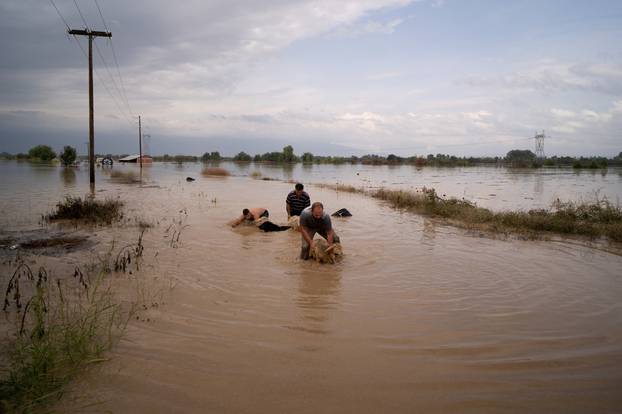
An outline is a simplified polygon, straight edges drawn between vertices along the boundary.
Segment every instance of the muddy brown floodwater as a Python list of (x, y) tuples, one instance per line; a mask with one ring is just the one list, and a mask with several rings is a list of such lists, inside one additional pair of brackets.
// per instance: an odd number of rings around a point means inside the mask
[[(177, 178), (145, 186), (104, 183), (98, 196), (118, 195), (127, 202), (126, 211), (158, 223), (145, 234), (145, 280), (171, 280), (163, 295), (165, 303), (132, 323), (120, 344), (114, 349), (110, 361), (88, 370), (73, 386), (95, 404), (84, 411), (127, 413), (409, 413), (554, 412), (558, 413), (615, 412), (622, 408), (622, 257), (569, 242), (501, 240), (478, 236), (408, 213), (402, 213), (365, 196), (309, 187), (312, 199), (323, 201), (328, 211), (348, 207), (354, 217), (333, 219), (343, 243), (344, 259), (333, 266), (299, 261), (300, 235), (292, 232), (262, 233), (251, 227), (233, 230), (224, 224), (245, 207), (264, 206), (276, 223), (286, 221), (283, 201), (292, 184), (254, 180), (245, 177), (205, 178), (187, 184), (183, 172)], [(173, 248), (166, 231), (173, 216), (181, 220), (179, 243)], [(115, 237), (133, 239), (136, 228), (115, 228)], [(104, 228), (91, 237), (107, 238)], [(75, 410), (70, 399), (63, 408)]]

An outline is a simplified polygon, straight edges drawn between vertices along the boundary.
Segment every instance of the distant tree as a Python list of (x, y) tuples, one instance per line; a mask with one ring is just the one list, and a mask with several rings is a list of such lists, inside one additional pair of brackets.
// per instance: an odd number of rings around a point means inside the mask
[(284, 156), (283, 152), (268, 152), (270, 153), (265, 153), (261, 155), (261, 161), (277, 163), (283, 163), (284, 161)]
[(234, 162), (235, 161), (244, 162), (250, 162), (252, 159), (252, 157), (248, 154), (242, 151), (233, 157)]
[(291, 145), (290, 145), (283, 147), (283, 162), (290, 163), (296, 162), (297, 158)]
[(314, 158), (313, 154), (309, 152), (305, 152), (302, 156), (301, 158), (303, 163), (312, 163), (314, 159)]
[(28, 154), (30, 159), (36, 159), (44, 161), (49, 161), (55, 158), (56, 155), (52, 148), (46, 145), (39, 145), (30, 149)]
[(68, 166), (74, 163), (77, 157), (77, 154), (76, 149), (70, 146), (66, 146), (63, 148), (63, 152), (59, 155), (61, 162), (64, 166)]
[(527, 167), (532, 165), (536, 159), (536, 155), (532, 151), (528, 150), (521, 150), (515, 149), (517, 150), (512, 150), (508, 152), (505, 159), (509, 163), (513, 166), (522, 167)]
[(261, 162), (262, 160), (262, 158), (260, 154), (256, 154), (253, 158), (253, 161), (256, 162)]
[(216, 152), (207, 153), (207, 152), (202, 155), (201, 159), (203, 162), (212, 161), (220, 161), (222, 158), (219, 152), (216, 151)]

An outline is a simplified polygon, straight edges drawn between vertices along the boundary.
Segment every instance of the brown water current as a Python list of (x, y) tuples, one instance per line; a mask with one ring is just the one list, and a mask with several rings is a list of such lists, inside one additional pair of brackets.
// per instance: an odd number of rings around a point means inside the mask
[[(208, 178), (195, 175), (197, 182), (185, 182), (186, 171), (164, 177), (146, 174), (151, 183), (142, 186), (111, 183), (101, 174), (97, 197), (119, 196), (126, 201), (125, 214), (142, 218), (155, 224), (145, 235), (145, 267), (136, 277), (158, 285), (164, 302), (130, 323), (126, 336), (110, 355), (111, 360), (87, 371), (72, 388), (88, 402), (99, 402), (83, 411), (126, 413), (380, 413), (408, 413), (555, 412), (559, 413), (620, 412), (622, 402), (622, 257), (566, 242), (503, 240), (481, 237), (408, 213), (402, 213), (366, 196), (308, 187), (312, 200), (322, 201), (330, 212), (346, 206), (354, 216), (332, 220), (343, 244), (344, 257), (337, 265), (299, 261), (300, 235), (294, 232), (262, 233), (251, 227), (232, 229), (225, 224), (245, 207), (265, 206), (276, 223), (285, 223), (284, 199), (292, 184), (237, 177)], [(112, 239), (131, 240), (138, 234), (136, 226), (97, 230), (90, 236), (100, 242), (100, 249)], [(182, 231), (178, 243), (171, 243), (172, 228)], [(61, 408), (75, 410), (74, 400), (68, 399)]]

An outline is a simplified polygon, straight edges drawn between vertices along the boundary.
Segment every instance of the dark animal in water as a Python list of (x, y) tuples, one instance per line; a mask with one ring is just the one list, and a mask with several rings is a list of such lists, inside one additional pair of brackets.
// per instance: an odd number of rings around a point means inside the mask
[(343, 208), (333, 213), (332, 216), (337, 217), (351, 217), (352, 215), (347, 209)]
[(191, 182), (195, 181), (195, 179), (191, 177), (187, 177), (186, 180), (187, 182)]
[(259, 225), (258, 226), (262, 231), (267, 232), (283, 231), (287, 230), (291, 227), (289, 226), (280, 226), (273, 223), (269, 221), (265, 221)]

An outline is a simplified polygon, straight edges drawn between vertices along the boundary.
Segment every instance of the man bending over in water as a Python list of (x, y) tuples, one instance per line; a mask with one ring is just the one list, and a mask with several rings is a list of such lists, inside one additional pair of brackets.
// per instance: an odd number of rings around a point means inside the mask
[(267, 209), (262, 207), (250, 208), (252, 209), (245, 208), (242, 212), (242, 216), (236, 219), (231, 222), (231, 227), (235, 227), (245, 221), (249, 222), (253, 222), (263, 217), (269, 217), (269, 213)]
[(332, 228), (331, 217), (326, 213), (324, 213), (323, 204), (320, 202), (314, 202), (311, 206), (304, 209), (300, 216), (300, 226), (302, 237), (301, 251), (300, 258), (304, 260), (308, 260), (310, 249), (313, 244), (313, 238), (316, 232), (327, 240), (329, 249), (334, 245), (332, 244), (341, 242)]

